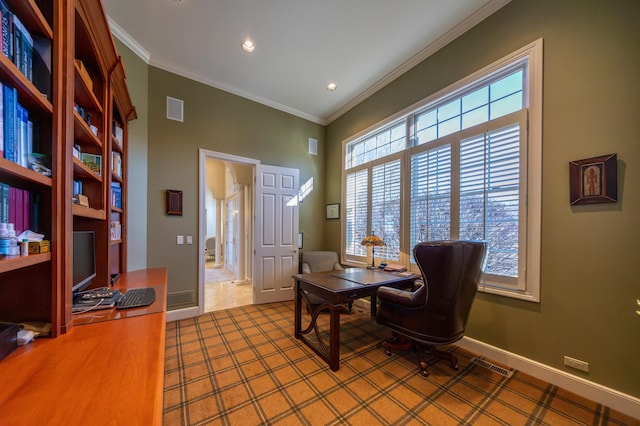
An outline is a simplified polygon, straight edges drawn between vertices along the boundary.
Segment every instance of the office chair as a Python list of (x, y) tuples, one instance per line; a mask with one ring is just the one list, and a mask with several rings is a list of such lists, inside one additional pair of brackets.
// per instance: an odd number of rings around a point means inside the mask
[[(428, 376), (427, 367), (442, 358), (448, 359), (453, 369), (458, 370), (458, 360), (451, 353), (437, 350), (436, 346), (452, 344), (462, 338), (484, 265), (487, 248), (486, 241), (435, 241), (416, 244), (413, 250), (414, 258), (421, 271), (422, 279), (416, 280), (411, 289), (396, 289), (382, 286), (378, 289), (377, 296), (380, 302), (376, 317), (377, 323), (391, 330), (393, 334), (392, 339), (383, 341), (383, 347), (388, 356), (392, 349), (414, 349), (417, 355), (421, 371), (424, 376)], [(427, 353), (436, 356), (428, 362), (424, 359), (425, 347)]]
[[(303, 251), (301, 259), (301, 273), (310, 273), (330, 271), (341, 271), (344, 269), (339, 262), (337, 253), (333, 251)], [(322, 298), (305, 292), (310, 304), (314, 307), (326, 302)], [(352, 307), (352, 303), (349, 303), (349, 312), (351, 312)]]

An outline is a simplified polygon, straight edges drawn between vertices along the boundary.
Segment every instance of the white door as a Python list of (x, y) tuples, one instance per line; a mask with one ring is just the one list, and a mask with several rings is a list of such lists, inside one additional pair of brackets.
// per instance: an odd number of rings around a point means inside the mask
[(265, 165), (256, 165), (256, 182), (254, 250), (255, 250), (253, 274), (253, 302), (257, 304), (289, 300), (294, 300), (294, 282), (291, 275), (298, 273), (298, 248), (297, 243), (299, 211), (297, 200), (299, 184), (299, 170)]

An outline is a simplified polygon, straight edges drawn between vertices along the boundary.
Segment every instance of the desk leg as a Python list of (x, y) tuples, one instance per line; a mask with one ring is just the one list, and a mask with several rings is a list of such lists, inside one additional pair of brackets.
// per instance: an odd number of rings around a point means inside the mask
[(296, 339), (300, 339), (301, 331), (301, 317), (302, 313), (301, 304), (301, 298), (300, 294), (301, 290), (299, 281), (295, 280), (294, 303), (294, 335)]
[(330, 309), (330, 330), (329, 365), (332, 371), (339, 371), (340, 355), (340, 313), (342, 309), (341, 305), (337, 306), (332, 306)]
[(371, 295), (371, 300), (370, 298), (371, 305), (370, 309), (371, 315), (371, 317), (375, 318), (377, 313), (377, 297), (374, 293), (374, 295)]

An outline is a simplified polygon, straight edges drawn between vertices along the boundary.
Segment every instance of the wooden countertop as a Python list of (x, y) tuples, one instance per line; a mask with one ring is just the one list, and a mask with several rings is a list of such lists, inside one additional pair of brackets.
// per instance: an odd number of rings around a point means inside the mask
[(120, 316), (118, 311), (104, 310), (102, 319), (98, 321), (94, 315), (100, 311), (92, 312), (91, 324), (75, 325), (87, 319), (74, 318), (74, 327), (67, 333), (55, 338), (41, 338), (26, 346), (20, 347), (0, 362), (0, 423), (9, 425), (38, 424), (97, 425), (160, 425), (162, 420), (167, 272), (167, 268), (156, 268), (125, 273), (115, 287), (121, 290), (149, 285), (156, 288), (156, 301), (149, 308), (126, 310), (126, 316)]

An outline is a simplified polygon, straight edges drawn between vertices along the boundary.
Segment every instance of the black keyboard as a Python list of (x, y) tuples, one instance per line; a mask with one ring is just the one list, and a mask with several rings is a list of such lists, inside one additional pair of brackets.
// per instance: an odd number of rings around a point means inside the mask
[(154, 288), (138, 288), (136, 289), (131, 289), (122, 295), (116, 303), (116, 308), (119, 309), (135, 308), (136, 307), (147, 306), (151, 304), (155, 301), (156, 296)]

